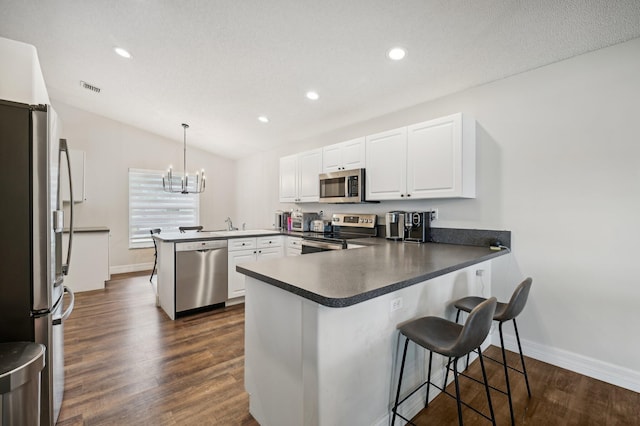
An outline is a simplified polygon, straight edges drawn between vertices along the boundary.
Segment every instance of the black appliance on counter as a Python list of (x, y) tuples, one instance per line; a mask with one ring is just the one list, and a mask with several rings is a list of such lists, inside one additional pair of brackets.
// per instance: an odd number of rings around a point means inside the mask
[[(32, 105), (0, 100), (0, 158), (4, 159), (0, 172), (0, 198), (4, 202), (0, 214), (0, 237), (4, 244), (0, 258), (0, 343), (23, 341), (40, 343), (46, 347), (45, 360), (40, 391), (41, 411), (40, 424), (46, 426), (55, 425), (61, 407), (64, 389), (64, 322), (73, 309), (73, 293), (62, 284), (68, 272), (73, 234), (73, 193), (70, 182), (60, 182), (60, 166), (70, 167), (66, 139), (59, 139), (59, 128), (54, 110), (49, 105)], [(70, 230), (65, 265), (62, 256), (63, 214), (60, 190), (62, 185), (68, 185), (70, 197)], [(63, 309), (64, 293), (69, 293), (70, 305)], [(67, 161), (61, 161), (63, 154)]]
[(348, 249), (348, 240), (375, 237), (377, 236), (376, 220), (377, 216), (374, 214), (350, 214), (336, 213), (332, 215), (331, 226), (331, 232), (317, 233), (307, 233), (302, 236), (302, 254), (306, 254), (325, 251)]
[(430, 241), (430, 222), (431, 216), (430, 212), (406, 212), (404, 220), (404, 236), (403, 240), (406, 242), (422, 243)]

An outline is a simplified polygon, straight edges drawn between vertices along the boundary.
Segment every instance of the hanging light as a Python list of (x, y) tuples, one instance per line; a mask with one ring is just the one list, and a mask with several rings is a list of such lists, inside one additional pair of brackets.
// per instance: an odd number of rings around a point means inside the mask
[[(205, 178), (204, 169), (203, 169), (195, 174), (195, 181), (190, 190), (189, 185), (189, 177), (186, 166), (186, 130), (190, 125), (183, 123), (182, 126), (184, 129), (184, 142), (183, 165), (183, 176), (174, 176), (171, 165), (169, 168), (166, 175), (163, 176), (163, 188), (165, 192), (186, 194), (193, 193), (198, 194), (204, 192), (205, 188)], [(180, 185), (174, 185), (174, 179), (180, 179)]]

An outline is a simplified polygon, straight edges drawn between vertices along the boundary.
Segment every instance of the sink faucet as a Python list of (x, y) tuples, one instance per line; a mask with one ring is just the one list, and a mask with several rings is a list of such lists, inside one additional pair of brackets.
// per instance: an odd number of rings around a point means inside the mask
[(231, 231), (238, 230), (238, 228), (233, 226), (233, 225), (232, 221), (230, 217), (226, 217), (228, 218), (224, 221), (228, 224), (228, 231)]

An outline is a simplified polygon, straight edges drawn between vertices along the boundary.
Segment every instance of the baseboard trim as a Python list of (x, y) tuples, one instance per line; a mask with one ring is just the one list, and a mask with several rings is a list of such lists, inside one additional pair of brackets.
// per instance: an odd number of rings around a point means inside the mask
[(151, 271), (153, 267), (153, 262), (149, 262), (147, 263), (131, 264), (125, 265), (121, 265), (111, 266), (109, 269), (111, 274), (117, 274), (134, 272), (145, 271)]
[[(640, 392), (640, 372), (568, 351), (552, 347), (527, 340), (521, 339), (524, 354), (529, 357), (590, 377), (636, 392)], [(518, 353), (517, 342), (515, 336), (504, 333), (506, 349)], [(492, 341), (494, 345), (500, 347), (499, 333), (494, 333), (492, 337)]]

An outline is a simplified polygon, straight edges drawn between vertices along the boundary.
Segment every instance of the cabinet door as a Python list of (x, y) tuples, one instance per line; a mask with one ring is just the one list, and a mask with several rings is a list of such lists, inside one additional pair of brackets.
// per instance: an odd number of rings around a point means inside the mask
[(299, 176), (298, 197), (299, 202), (319, 202), (319, 175), (322, 171), (322, 148), (305, 152), (298, 154), (298, 172)]
[(359, 138), (344, 142), (341, 144), (342, 170), (347, 170), (365, 168), (366, 160), (366, 138), (364, 137)]
[(241, 274), (236, 271), (236, 265), (241, 263), (254, 262), (256, 259), (256, 250), (240, 250), (242, 251), (228, 252), (228, 299), (244, 296), (245, 292), (245, 275)]
[(301, 248), (297, 248), (287, 247), (286, 250), (286, 256), (300, 256), (301, 254)]
[(407, 128), (404, 127), (366, 137), (366, 162), (367, 166), (366, 179), (366, 200), (381, 200), (404, 199), (406, 192), (406, 148)]
[(288, 236), (287, 238), (285, 254), (287, 256), (296, 256), (301, 255), (302, 245), (302, 239), (300, 238)]
[(342, 165), (341, 144), (336, 144), (332, 145), (323, 147), (322, 159), (323, 163), (323, 173), (327, 173), (337, 171), (341, 169)]
[(293, 155), (289, 156), (283, 157), (280, 160), (280, 167), (279, 196), (280, 202), (296, 202), (298, 197), (298, 190), (297, 155)]
[(461, 151), (462, 145), (461, 114), (454, 115), (416, 124), (408, 127), (407, 160), (407, 191), (413, 198), (437, 198), (459, 196), (461, 187), (462, 177), (461, 169), (462, 161)]

